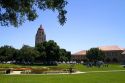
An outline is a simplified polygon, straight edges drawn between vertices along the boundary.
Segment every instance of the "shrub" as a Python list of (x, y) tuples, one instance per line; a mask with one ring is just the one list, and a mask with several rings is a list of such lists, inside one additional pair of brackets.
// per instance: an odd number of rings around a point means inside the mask
[(63, 68), (59, 67), (50, 67), (49, 66), (50, 70), (54, 71), (63, 70)]
[(41, 74), (45, 72), (46, 71), (48, 71), (48, 68), (39, 68), (35, 69), (36, 68), (32, 69), (31, 73), (34, 74)]

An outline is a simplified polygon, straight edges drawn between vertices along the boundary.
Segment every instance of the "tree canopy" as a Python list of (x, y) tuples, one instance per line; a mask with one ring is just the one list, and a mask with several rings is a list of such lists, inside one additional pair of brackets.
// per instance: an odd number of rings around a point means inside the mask
[(36, 50), (38, 50), (40, 54), (40, 57), (38, 57), (39, 60), (47, 62), (45, 61), (70, 61), (71, 57), (71, 53), (65, 50), (66, 49), (61, 49), (57, 44), (57, 43), (52, 40), (47, 41), (49, 42), (44, 42), (40, 44), (36, 45)]
[(87, 55), (86, 56), (89, 61), (95, 61), (104, 60), (105, 57), (103, 52), (98, 48), (91, 48), (91, 49), (87, 51)]
[(39, 52), (38, 51), (33, 48), (35, 47), (31, 47), (27, 45), (24, 45), (20, 50), (20, 61), (24, 63), (29, 63), (29, 64), (34, 62), (35, 61), (35, 57), (36, 59), (39, 55)]
[(13, 26), (17, 27), (26, 21), (26, 20), (33, 21), (39, 16), (37, 12), (38, 8), (39, 9), (43, 11), (47, 10), (48, 9), (54, 11), (58, 11), (58, 19), (60, 24), (62, 25), (66, 22), (66, 18), (65, 16), (67, 12), (65, 9), (64, 9), (67, 4), (67, 1), (65, 0), (0, 0), (0, 24), (3, 26), (13, 25)]
[(5, 46), (0, 47), (0, 62), (6, 61), (4, 62), (11, 61), (12, 61), (16, 51), (16, 49), (11, 46), (9, 46), (5, 45)]
[(48, 40), (50, 41), (46, 41), (40, 44), (37, 44), (36, 47), (32, 47), (27, 45), (23, 45), (21, 49), (16, 49), (11, 46), (8, 46), (8, 45), (0, 47), (0, 63), (4, 63), (5, 61), (5, 63), (9, 61), (20, 64), (27, 64), (40, 63), (51, 64), (51, 61), (53, 65), (53, 62), (62, 61), (70, 61), (71, 57), (71, 53), (70, 52), (65, 50), (66, 49), (61, 49), (57, 44), (57, 43), (52, 40)]

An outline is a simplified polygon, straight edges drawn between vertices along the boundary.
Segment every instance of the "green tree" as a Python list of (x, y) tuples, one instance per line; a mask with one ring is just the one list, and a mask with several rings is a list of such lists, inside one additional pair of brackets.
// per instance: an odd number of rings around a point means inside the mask
[(45, 48), (47, 57), (46, 56), (46, 61), (58, 61), (59, 59), (59, 50), (60, 48), (57, 44), (57, 43), (52, 40), (49, 40), (46, 44)]
[(12, 25), (16, 27), (20, 25), (26, 21), (26, 20), (33, 21), (38, 17), (37, 10), (41, 10), (44, 11), (48, 9), (54, 11), (58, 11), (58, 16), (59, 22), (62, 26), (66, 21), (65, 13), (66, 14), (68, 12), (64, 9), (67, 4), (67, 1), (65, 0), (0, 0), (0, 22), (2, 26), (5, 26)]
[(16, 51), (15, 48), (14, 48), (11, 46), (6, 45), (1, 47), (0, 48), (0, 62), (2, 62), (13, 61), (14, 59), (13, 58)]
[(105, 57), (103, 52), (98, 48), (91, 48), (91, 49), (87, 51), (87, 55), (86, 56), (89, 61), (93, 61), (93, 62), (101, 60), (104, 60)]
[(57, 44), (57, 43), (52, 40), (51, 40), (44, 42), (40, 44), (37, 44), (35, 48), (36, 48), (37, 51), (39, 51), (40, 55), (37, 59), (37, 61), (42, 62), (48, 62), (63, 61), (70, 61), (71, 55), (71, 53), (66, 51), (65, 49), (60, 49), (60, 48)]
[(40, 44), (37, 44), (35, 47), (35, 48), (39, 53), (39, 57), (36, 58), (36, 61), (39, 62), (45, 62), (46, 60), (47, 55), (46, 54), (46, 48), (45, 50), (46, 44), (48, 42), (44, 42)]
[(19, 58), (22, 63), (28, 64), (32, 64), (35, 60), (35, 57), (36, 59), (39, 55), (39, 52), (37, 50), (36, 51), (34, 47), (31, 47), (27, 45), (24, 45), (20, 50), (20, 54)]
[(71, 53), (66, 51), (65, 49), (60, 49), (59, 54), (60, 56), (59, 61), (70, 61), (71, 57)]
[(19, 49), (15, 49), (15, 52), (13, 56), (13, 61), (14, 59), (15, 63), (20, 63), (21, 62), (20, 55), (21, 57), (20, 52), (20, 50)]
[(71, 59), (71, 52), (69, 51), (67, 51), (67, 55), (66, 56), (68, 59), (69, 62)]

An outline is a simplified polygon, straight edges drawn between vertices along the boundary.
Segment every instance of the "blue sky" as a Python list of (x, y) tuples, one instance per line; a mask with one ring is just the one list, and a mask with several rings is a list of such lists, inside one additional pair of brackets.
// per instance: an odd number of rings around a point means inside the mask
[(23, 44), (34, 46), (35, 44), (35, 35), (37, 30), (41, 24), (42, 24), (45, 30), (46, 36), (47, 36), (47, 40), (52, 40), (56, 41), (58, 45), (62, 48), (64, 48), (72, 52), (73, 53), (81, 50), (88, 49), (92, 47), (102, 46), (109, 45), (117, 45), (123, 47), (125, 47), (125, 0), (68, 0), (69, 4), (65, 7), (68, 12), (66, 16), (67, 16), (67, 21), (65, 25), (64, 26), (60, 26), (58, 22), (57, 16), (57, 12), (53, 12), (49, 10), (42, 12), (44, 11), (39, 11), (39, 18), (36, 20), (32, 22), (26, 22), (21, 26), (18, 28), (16, 28), (11, 26), (7, 27), (0, 26), (0, 46), (6, 45), (10, 45), (16, 48), (21, 48)]

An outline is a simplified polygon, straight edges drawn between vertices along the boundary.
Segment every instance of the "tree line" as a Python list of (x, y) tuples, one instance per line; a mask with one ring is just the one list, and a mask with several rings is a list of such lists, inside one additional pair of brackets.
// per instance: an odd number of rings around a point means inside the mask
[(32, 64), (36, 63), (47, 64), (52, 64), (58, 61), (70, 61), (71, 57), (71, 52), (67, 51), (65, 50), (67, 49), (63, 49), (58, 46), (57, 43), (52, 40), (48, 40), (50, 41), (46, 41), (40, 44), (38, 44), (34, 47), (29, 46), (27, 45), (23, 45), (21, 49), (17, 49), (11, 46), (5, 45), (6, 46), (1, 46), (0, 49), (0, 63), (11, 61), (11, 62), (19, 64)]

